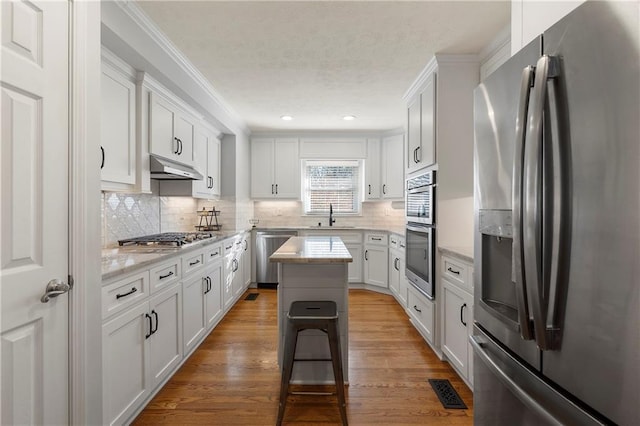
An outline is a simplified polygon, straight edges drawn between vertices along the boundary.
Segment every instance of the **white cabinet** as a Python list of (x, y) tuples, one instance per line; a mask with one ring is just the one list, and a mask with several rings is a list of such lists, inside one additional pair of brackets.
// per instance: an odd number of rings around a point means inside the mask
[(367, 139), (367, 157), (365, 163), (365, 192), (364, 201), (373, 200), (379, 200), (381, 197), (381, 147), (380, 149), (381, 144), (380, 139)]
[(253, 138), (251, 144), (251, 198), (263, 198), (300, 199), (300, 171), (298, 149), (298, 138), (283, 139), (261, 138)]
[(348, 264), (348, 283), (363, 283), (363, 247), (361, 243), (345, 243), (345, 246), (348, 250), (353, 258), (352, 262)]
[(465, 381), (472, 387), (473, 383), (473, 351), (469, 342), (469, 337), (472, 333), (473, 321), (473, 269), (471, 264), (460, 259), (447, 256), (441, 256), (441, 271), (442, 295), (441, 299), (442, 309), (442, 335), (441, 344), (442, 352)]
[(174, 285), (108, 321), (103, 326), (103, 414), (104, 424), (123, 424), (135, 412), (150, 392), (172, 372), (182, 359), (182, 312), (181, 287), (179, 283)]
[(386, 288), (388, 287), (388, 258), (387, 235), (379, 233), (365, 233), (364, 260), (364, 283), (376, 286)]
[(222, 319), (223, 313), (222, 288), (223, 276), (223, 266), (221, 261), (218, 261), (207, 267), (206, 272), (205, 281), (208, 281), (208, 288), (204, 289), (205, 319), (206, 329), (210, 330)]
[(384, 199), (391, 200), (399, 200), (404, 198), (404, 167), (403, 163), (404, 153), (404, 139), (403, 135), (396, 135), (381, 139), (367, 139), (367, 156), (365, 164), (365, 188), (364, 201), (372, 201)]
[(391, 200), (400, 200), (404, 198), (404, 169), (403, 165), (404, 151), (404, 137), (402, 134), (383, 138), (381, 146), (381, 198)]
[(427, 342), (434, 345), (435, 339), (435, 326), (434, 328), (435, 309), (434, 302), (430, 300), (411, 285), (409, 285), (407, 289), (407, 311), (414, 326)]
[(193, 156), (194, 152), (194, 130), (197, 119), (190, 114), (186, 113), (178, 106), (177, 101), (171, 101), (159, 94), (151, 92), (150, 97), (150, 153), (173, 160), (186, 165), (193, 166), (194, 160)]
[(435, 82), (436, 76), (435, 72), (430, 74), (424, 82), (424, 86), (409, 105), (408, 110), (408, 122), (407, 126), (408, 132), (407, 167), (407, 173), (411, 173), (431, 165), (435, 163), (435, 105), (436, 99)]
[(243, 235), (242, 244), (242, 249), (241, 262), (243, 273), (243, 286), (245, 290), (248, 288), (251, 283), (251, 268), (252, 264), (251, 262), (252, 258), (251, 247), (252, 247), (251, 240), (251, 232), (247, 232)]
[(226, 313), (229, 310), (233, 304), (238, 289), (240, 285), (239, 283), (242, 279), (243, 271), (238, 272), (240, 266), (238, 256), (240, 252), (237, 246), (241, 245), (241, 237), (235, 237), (225, 240), (223, 243), (223, 251), (224, 255), (223, 264), (223, 308)]
[(389, 288), (400, 305), (405, 308), (407, 307), (407, 286), (405, 274), (405, 267), (406, 263), (405, 258), (405, 247), (404, 238), (391, 234), (389, 238), (389, 256), (388, 260), (389, 280)]
[(194, 156), (195, 168), (205, 177), (201, 180), (192, 181), (193, 189), (192, 197), (208, 199), (220, 197), (220, 142), (217, 137), (217, 133), (202, 125), (198, 125), (195, 129), (194, 136)]
[(135, 189), (136, 175), (136, 88), (130, 67), (122, 62), (109, 52), (105, 50), (102, 55), (101, 90), (101, 142), (101, 168), (102, 190), (125, 191), (130, 192)]

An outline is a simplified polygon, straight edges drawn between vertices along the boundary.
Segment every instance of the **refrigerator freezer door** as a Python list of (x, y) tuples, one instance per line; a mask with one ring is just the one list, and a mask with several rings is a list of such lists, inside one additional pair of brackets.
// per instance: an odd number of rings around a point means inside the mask
[(521, 425), (525, 426), (542, 425), (601, 425), (602, 423), (581, 409), (548, 385), (523, 364), (498, 345), (491, 337), (476, 326), (470, 342), (474, 350), (474, 372), (476, 380), (474, 390), (474, 425), (479, 426), (504, 426)]
[(559, 349), (543, 352), (543, 374), (561, 387), (616, 424), (640, 424), (639, 398), (640, 390), (640, 263), (640, 222), (638, 212), (640, 204), (640, 42), (638, 2), (587, 2), (544, 33), (544, 54), (560, 58), (560, 90), (557, 97), (567, 107), (569, 139), (557, 141), (569, 145), (571, 174), (571, 235), (567, 283), (563, 283), (567, 295), (551, 301), (547, 322), (559, 327)]

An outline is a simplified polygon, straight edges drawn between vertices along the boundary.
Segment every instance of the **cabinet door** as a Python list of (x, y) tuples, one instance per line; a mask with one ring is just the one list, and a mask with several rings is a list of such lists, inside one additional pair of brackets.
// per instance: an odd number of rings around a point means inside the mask
[(211, 190), (210, 186), (211, 181), (209, 171), (209, 163), (210, 137), (211, 137), (208, 131), (204, 128), (197, 126), (194, 131), (194, 140), (193, 144), (194, 154), (194, 167), (205, 177), (201, 180), (196, 180), (192, 182), (193, 190), (193, 196), (199, 198), (208, 198), (211, 194)]
[(443, 297), (444, 315), (442, 348), (448, 359), (465, 378), (468, 377), (468, 334), (473, 320), (471, 311), (472, 305), (471, 295), (467, 293), (443, 279)]
[(176, 113), (173, 105), (157, 94), (150, 93), (150, 153), (158, 155), (167, 158), (176, 159), (178, 150), (178, 145), (175, 139), (174, 123)]
[(252, 198), (273, 198), (275, 195), (275, 186), (273, 174), (273, 151), (274, 139), (252, 139), (251, 146), (251, 194)]
[(300, 199), (300, 184), (301, 176), (300, 176), (298, 139), (276, 139), (274, 147), (274, 169), (275, 198), (281, 198)]
[(403, 254), (398, 262), (400, 267), (399, 276), (399, 297), (401, 306), (406, 308), (408, 305), (408, 282), (406, 278), (406, 261)]
[(362, 254), (363, 246), (360, 244), (345, 244), (353, 259), (354, 262), (348, 263), (348, 283), (363, 283), (363, 258)]
[(382, 146), (382, 198), (387, 199), (404, 199), (404, 174), (403, 159), (404, 139), (403, 134), (383, 139)]
[(143, 302), (104, 324), (102, 328), (103, 378), (103, 425), (124, 424), (146, 398), (153, 386), (149, 383), (145, 368), (149, 354), (145, 338), (149, 331), (148, 310), (149, 302)]
[(421, 142), (421, 105), (420, 96), (417, 96), (412, 103), (408, 106), (407, 127), (407, 171), (410, 172), (414, 171), (420, 168), (418, 157), (418, 151), (420, 150)]
[(183, 353), (188, 354), (198, 343), (204, 335), (206, 330), (205, 313), (205, 293), (208, 288), (208, 281), (202, 276), (198, 274), (183, 282), (183, 295), (182, 299), (183, 303), (183, 338), (184, 346)]
[(428, 79), (424, 90), (421, 95), (421, 147), (418, 151), (419, 167), (425, 167), (436, 163), (436, 143), (435, 145), (436, 131), (435, 123), (436, 117), (436, 75), (434, 72)]
[(233, 276), (232, 284), (233, 290), (233, 297), (236, 298), (240, 296), (244, 290), (244, 277), (242, 261), (242, 251), (236, 251), (234, 258), (234, 262), (232, 266)]
[(225, 257), (223, 261), (224, 263), (223, 273), (224, 271), (223, 282), (223, 306), (225, 312), (231, 307), (233, 300), (234, 290), (233, 292), (234, 269), (234, 264), (235, 265), (233, 253), (231, 253)]
[(178, 150), (176, 159), (183, 164), (194, 165), (194, 139), (195, 119), (184, 113), (180, 113), (176, 115), (175, 128), (175, 136), (178, 138), (179, 142)]
[(220, 155), (221, 151), (220, 140), (210, 135), (208, 147), (208, 169), (207, 173), (211, 180), (211, 184), (208, 192), (213, 196), (220, 196), (221, 192)]
[(246, 290), (251, 282), (251, 245), (251, 233), (246, 233), (243, 238), (243, 248), (242, 258), (243, 272), (243, 286)]
[(205, 319), (206, 327), (208, 330), (214, 327), (222, 317), (223, 311), (222, 291), (223, 273), (223, 266), (221, 261), (217, 261), (208, 269), (206, 277), (209, 277), (209, 287), (205, 293)]
[(400, 258), (395, 250), (390, 250), (388, 260), (389, 282), (389, 288), (397, 299), (399, 299), (400, 287), (400, 265), (399, 267)]
[(365, 245), (364, 268), (364, 283), (374, 285), (381, 287), (386, 288), (388, 287), (387, 281), (388, 279), (388, 249), (385, 247), (378, 247)]
[(151, 298), (149, 312), (153, 319), (154, 333), (148, 338), (149, 348), (149, 378), (153, 388), (167, 377), (181, 361), (183, 352), (182, 327), (182, 285), (178, 284)]
[(101, 177), (103, 181), (134, 185), (136, 178), (136, 142), (135, 133), (136, 129), (135, 112), (136, 87), (134, 83), (128, 80), (125, 76), (114, 70), (107, 65), (103, 65), (101, 79), (101, 136), (102, 160)]
[(365, 200), (378, 200), (381, 196), (381, 176), (380, 139), (367, 139), (367, 156), (365, 164)]

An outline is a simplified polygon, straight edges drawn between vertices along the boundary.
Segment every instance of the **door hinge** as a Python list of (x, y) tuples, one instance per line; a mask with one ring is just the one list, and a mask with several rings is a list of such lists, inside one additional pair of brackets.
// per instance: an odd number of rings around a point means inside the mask
[(71, 290), (72, 288), (73, 290), (74, 284), (74, 279), (72, 275), (68, 275), (68, 284)]

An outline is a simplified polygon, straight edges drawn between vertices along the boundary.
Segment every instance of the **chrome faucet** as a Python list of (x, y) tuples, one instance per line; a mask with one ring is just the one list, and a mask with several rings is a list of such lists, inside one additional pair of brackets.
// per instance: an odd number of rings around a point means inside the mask
[(329, 226), (332, 226), (334, 222), (335, 224), (335, 219), (333, 217), (333, 210), (332, 205), (330, 202), (329, 217)]

